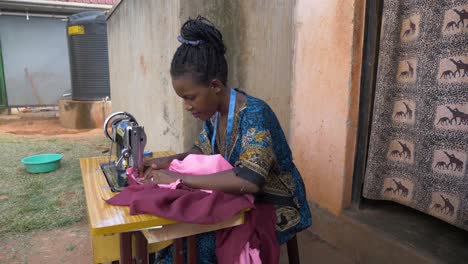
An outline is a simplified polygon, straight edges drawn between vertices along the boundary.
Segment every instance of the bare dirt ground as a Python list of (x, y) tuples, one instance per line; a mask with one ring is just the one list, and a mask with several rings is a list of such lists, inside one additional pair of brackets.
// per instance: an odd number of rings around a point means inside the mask
[[(32, 232), (7, 241), (3, 241), (0, 245), (0, 263), (58, 264), (66, 263), (73, 264), (82, 264), (93, 263), (91, 240), (87, 223), (80, 223), (75, 225), (49, 231)], [(298, 234), (298, 240), (301, 263), (334, 264), (353, 264), (354, 262), (337, 249), (322, 240), (309, 232), (305, 231)], [(280, 264), (284, 264), (288, 263), (286, 247), (282, 245)]]
[(30, 118), (26, 119), (6, 119), (0, 120), (0, 133), (6, 133), (13, 134), (21, 136), (34, 137), (39, 137), (74, 138), (78, 138), (95, 137), (103, 134), (102, 129), (99, 128), (95, 129), (71, 129), (62, 127), (60, 123), (58, 118), (49, 118), (43, 119)]
[(23, 234), (8, 238), (0, 243), (0, 263), (18, 263), (41, 264), (60, 264), (64, 263), (77, 264), (92, 263), (92, 248), (88, 224), (84, 222), (78, 224), (48, 231), (40, 231)]

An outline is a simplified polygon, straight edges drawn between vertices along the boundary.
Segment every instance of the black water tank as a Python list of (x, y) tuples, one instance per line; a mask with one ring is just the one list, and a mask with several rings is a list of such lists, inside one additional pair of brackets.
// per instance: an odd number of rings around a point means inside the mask
[(72, 100), (100, 100), (110, 95), (109, 67), (108, 56), (107, 33), (105, 13), (100, 11), (91, 11), (87, 12), (83, 12), (70, 16), (67, 28), (71, 76), (72, 96)]

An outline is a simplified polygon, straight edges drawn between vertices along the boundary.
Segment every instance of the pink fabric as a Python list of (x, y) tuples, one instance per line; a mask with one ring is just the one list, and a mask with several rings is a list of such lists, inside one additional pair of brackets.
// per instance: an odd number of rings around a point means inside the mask
[(168, 184), (159, 184), (157, 185), (161, 188), (173, 189), (177, 189), (177, 188), (182, 182), (179, 178), (178, 180), (172, 183)]
[(204, 175), (211, 174), (224, 171), (229, 170), (233, 168), (229, 162), (224, 159), (221, 155), (203, 155), (189, 154), (183, 161), (177, 160), (173, 160), (169, 166), (168, 170), (179, 173), (187, 175)]
[(251, 248), (249, 242), (247, 242), (241, 252), (239, 259), (235, 264), (253, 264), (262, 263), (260, 258), (260, 254), (259, 250), (255, 248)]
[[(129, 180), (129, 184), (130, 186), (135, 185), (139, 185), (144, 184), (143, 179), (139, 177), (139, 175), (138, 171), (136, 171), (134, 172), (132, 168), (128, 168), (126, 171)], [(183, 182), (179, 179), (178, 180), (169, 184), (159, 184), (157, 185), (161, 188), (173, 189), (177, 189), (177, 186)], [(208, 190), (207, 191), (203, 190), (201, 190), (211, 194), (212, 191)]]
[(129, 167), (126, 171), (127, 176), (129, 185), (142, 184), (143, 184), (143, 179), (139, 177), (139, 175), (138, 171), (133, 171), (133, 168)]

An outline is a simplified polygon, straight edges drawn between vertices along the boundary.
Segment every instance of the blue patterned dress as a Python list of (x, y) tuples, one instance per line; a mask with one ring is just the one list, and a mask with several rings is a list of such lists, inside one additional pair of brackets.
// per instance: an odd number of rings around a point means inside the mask
[[(244, 104), (236, 105), (234, 123), (230, 144), (227, 148), (228, 160), (234, 167), (234, 172), (239, 176), (257, 185), (261, 188), (256, 197), (256, 201), (272, 203), (276, 206), (277, 222), (277, 238), (280, 244), (285, 243), (298, 232), (307, 228), (311, 225), (311, 215), (307, 201), (304, 184), (301, 176), (293, 162), (292, 154), (280, 125), (275, 114), (267, 104), (261, 100), (250, 96), (241, 91), (235, 90), (247, 96)], [(198, 263), (216, 263), (215, 248), (215, 233), (198, 234)], [(214, 118), (205, 122), (203, 129), (195, 143), (195, 147), (205, 154), (212, 154), (211, 140), (214, 126)], [(172, 263), (172, 246), (159, 252), (155, 263)], [(217, 133), (215, 148), (216, 153), (226, 153), (225, 140), (221, 140), (219, 136), (222, 133)]]

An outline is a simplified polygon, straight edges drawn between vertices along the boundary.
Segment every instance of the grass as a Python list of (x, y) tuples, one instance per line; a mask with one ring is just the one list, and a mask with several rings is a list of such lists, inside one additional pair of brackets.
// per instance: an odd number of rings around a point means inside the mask
[[(7, 134), (0, 134), (0, 188), (0, 239), (13, 235), (36, 230), (57, 228), (79, 222), (86, 217), (86, 207), (79, 163), (79, 157), (101, 156), (101, 150), (96, 148), (97, 145), (108, 144), (103, 137), (98, 137), (86, 139), (63, 139), (51, 138), (45, 139), (25, 138)], [(35, 154), (54, 152), (64, 154), (60, 169), (44, 174), (30, 174), (26, 172), (24, 166), (20, 161), (24, 157)]]

